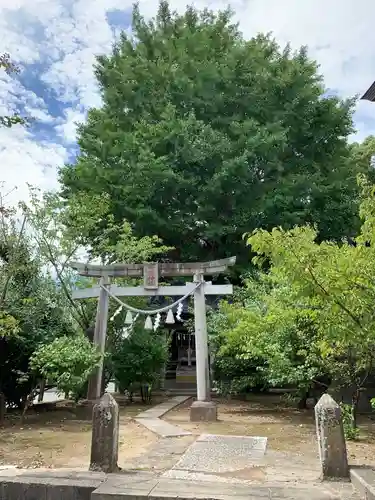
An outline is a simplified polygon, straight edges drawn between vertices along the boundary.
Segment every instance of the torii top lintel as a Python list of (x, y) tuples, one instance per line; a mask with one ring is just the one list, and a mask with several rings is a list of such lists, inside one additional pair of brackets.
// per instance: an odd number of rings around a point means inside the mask
[[(159, 263), (158, 267), (160, 276), (170, 277), (185, 276), (192, 276), (196, 274), (211, 275), (219, 274), (225, 272), (229, 266), (235, 265), (236, 257), (229, 258), (208, 262), (186, 263)], [(75, 262), (70, 262), (69, 266), (83, 276), (94, 277), (100, 277), (104, 276), (113, 277), (142, 277), (144, 272), (144, 264), (128, 264), (98, 265)]]

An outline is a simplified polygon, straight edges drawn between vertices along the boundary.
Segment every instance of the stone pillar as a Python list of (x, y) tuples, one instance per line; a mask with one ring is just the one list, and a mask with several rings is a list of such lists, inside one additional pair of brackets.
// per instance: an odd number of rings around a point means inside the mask
[(90, 470), (95, 471), (101, 471), (107, 473), (112, 473), (119, 470), (117, 462), (118, 458), (119, 432), (119, 408), (117, 403), (110, 393), (105, 393), (97, 404), (93, 405), (92, 434), (91, 454), (90, 463)]
[[(102, 388), (103, 368), (106, 336), (109, 302), (109, 297), (107, 292), (101, 288), (99, 294), (95, 327), (93, 344), (98, 347), (103, 357), (98, 367), (95, 368), (89, 379), (88, 383), (87, 400), (95, 400), (99, 399), (102, 393)], [(100, 281), (100, 285), (108, 287), (110, 283), (109, 277), (103, 276)]]
[(206, 311), (204, 288), (204, 279), (202, 274), (197, 274), (194, 280), (196, 282), (202, 282), (202, 285), (195, 290), (194, 295), (195, 336), (196, 348), (196, 365), (197, 387), (197, 400), (192, 405), (190, 411), (190, 421), (217, 421), (217, 408), (215, 403), (211, 401), (210, 392), (210, 379), (208, 355), (208, 339), (207, 334)]
[(315, 407), (315, 415), (319, 453), (322, 471), (322, 480), (349, 480), (349, 471), (346, 446), (341, 411), (340, 407), (329, 394), (323, 394)]

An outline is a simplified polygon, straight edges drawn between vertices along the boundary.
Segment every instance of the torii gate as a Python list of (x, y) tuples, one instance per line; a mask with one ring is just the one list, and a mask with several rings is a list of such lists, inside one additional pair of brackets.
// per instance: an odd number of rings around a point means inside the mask
[[(205, 275), (211, 276), (225, 272), (231, 266), (235, 264), (236, 256), (216, 261), (192, 263), (156, 263), (134, 264), (94, 265), (75, 262), (70, 262), (70, 267), (83, 276), (100, 278), (99, 285), (91, 288), (75, 290), (73, 294), (73, 299), (81, 299), (98, 297), (98, 303), (94, 337), (94, 343), (104, 355), (105, 348), (109, 301), (110, 297), (122, 303), (117, 297), (144, 296), (177, 296), (185, 298), (190, 295), (194, 296), (197, 389), (197, 400), (192, 405), (190, 413), (190, 420), (217, 420), (217, 407), (210, 399), (210, 382), (208, 358), (208, 346), (205, 295), (229, 295), (233, 293), (233, 285), (213, 285), (203, 279)], [(103, 361), (89, 380), (88, 399), (98, 399), (101, 395)], [(145, 285), (136, 287), (121, 287), (110, 284), (110, 278), (131, 277), (143, 277)], [(170, 277), (193, 276), (193, 282), (187, 283), (183, 286), (159, 286), (159, 276)], [(166, 306), (158, 311), (170, 310), (171, 306)], [(150, 310), (147, 314), (154, 315), (157, 311)]]

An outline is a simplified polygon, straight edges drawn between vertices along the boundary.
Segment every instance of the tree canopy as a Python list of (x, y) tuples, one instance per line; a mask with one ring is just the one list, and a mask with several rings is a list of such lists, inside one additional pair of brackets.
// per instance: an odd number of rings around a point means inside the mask
[(375, 182), (375, 178), (374, 174), (375, 170), (375, 163), (374, 159), (375, 155), (375, 136), (370, 135), (361, 143), (354, 142), (350, 146), (351, 158), (352, 164), (357, 166), (358, 170), (362, 172), (370, 165), (371, 167), (368, 177), (371, 182)]
[[(347, 138), (352, 131), (352, 102), (325, 95), (325, 88), (316, 63), (309, 59), (305, 46), (293, 53), (289, 47), (281, 49), (269, 35), (260, 35), (246, 41), (232, 20), (230, 10), (215, 14), (207, 10), (199, 11), (189, 6), (183, 15), (171, 12), (167, 2), (161, 1), (156, 19), (146, 22), (136, 6), (133, 10), (132, 34), (123, 33), (110, 54), (98, 57), (95, 72), (103, 101), (103, 107), (90, 110), (87, 121), (78, 128), (79, 155), (74, 164), (64, 166), (60, 172), (63, 196), (67, 199), (81, 192), (94, 196), (105, 191), (109, 196), (109, 213), (119, 225), (124, 219), (130, 223), (136, 236), (155, 234), (162, 238), (165, 244), (176, 248), (171, 258), (186, 260), (219, 258), (231, 255), (245, 256), (242, 233), (260, 227), (267, 229), (280, 225), (286, 228), (307, 223), (316, 223), (320, 239), (339, 239), (344, 235), (354, 235), (357, 218), (356, 169), (350, 161)], [(92, 244), (105, 224), (104, 218), (101, 224), (90, 233)]]

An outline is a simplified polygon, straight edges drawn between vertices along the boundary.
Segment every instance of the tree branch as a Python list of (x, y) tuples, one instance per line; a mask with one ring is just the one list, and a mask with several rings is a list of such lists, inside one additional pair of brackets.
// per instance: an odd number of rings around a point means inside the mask
[[(63, 276), (55, 259), (50, 245), (44, 236), (42, 236), (43, 243), (47, 249), (48, 257), (50, 262), (54, 268), (57, 276), (61, 284), (62, 289), (68, 301), (73, 309), (73, 316), (80, 326), (85, 329), (87, 325), (85, 321), (86, 319), (82, 313), (78, 306), (72, 298), (71, 294), (63, 278)], [(40, 240), (36, 236), (36, 240), (40, 249), (42, 248)]]
[[(309, 265), (304, 269), (307, 269), (312, 279), (315, 284), (327, 297), (331, 297), (336, 304), (348, 315), (359, 328), (363, 329), (361, 322), (340, 300), (329, 294), (329, 293), (319, 281), (313, 273)], [(292, 245), (289, 245), (290, 250), (300, 264), (302, 264), (298, 256), (293, 249)]]
[(362, 329), (362, 325), (359, 319), (344, 305), (341, 301), (329, 294), (329, 292), (325, 289), (323, 285), (319, 283), (317, 279), (312, 272), (310, 267), (308, 266), (307, 265), (307, 269), (310, 275), (314, 282), (321, 290), (327, 297), (332, 297), (334, 302), (346, 312), (353, 321)]
[[(0, 301), (1, 304), (5, 304), (4, 303), (6, 299), (6, 296), (10, 281), (12, 276), (9, 272), (8, 275), (5, 281), (4, 287), (2, 293)], [(18, 237), (16, 245), (14, 250), (15, 252), (19, 249), (21, 242), (22, 235), (24, 231), (26, 222), (26, 216), (24, 216), (24, 217)]]

